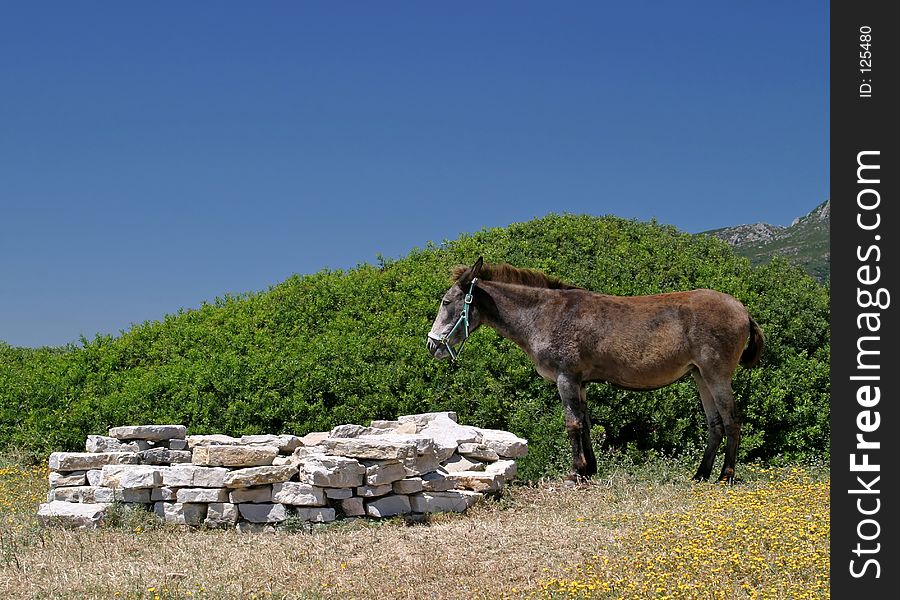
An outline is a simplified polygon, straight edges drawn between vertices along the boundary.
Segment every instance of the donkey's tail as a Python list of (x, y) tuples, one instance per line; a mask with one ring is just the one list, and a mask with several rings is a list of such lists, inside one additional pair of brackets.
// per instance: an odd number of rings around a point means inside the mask
[(749, 326), (750, 330), (749, 339), (746, 349), (743, 352), (740, 359), (740, 364), (747, 368), (752, 368), (757, 365), (763, 352), (764, 346), (764, 337), (762, 331), (759, 326), (752, 317), (749, 317)]

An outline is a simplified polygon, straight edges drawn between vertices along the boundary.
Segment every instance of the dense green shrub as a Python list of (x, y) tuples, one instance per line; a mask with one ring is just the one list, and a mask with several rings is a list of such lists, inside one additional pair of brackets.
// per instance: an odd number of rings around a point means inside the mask
[[(0, 440), (40, 455), (52, 450), (80, 448), (86, 434), (104, 432), (109, 426), (151, 422), (187, 423), (191, 433), (304, 432), (427, 410), (456, 410), (464, 423), (509, 429), (531, 440), (531, 454), (521, 465), (524, 476), (533, 477), (565, 468), (569, 458), (556, 388), (536, 375), (528, 358), (515, 346), (484, 327), (471, 338), (460, 364), (433, 361), (423, 343), (454, 263), (470, 263), (482, 253), (488, 261), (541, 269), (578, 285), (611, 294), (633, 295), (706, 287), (730, 293), (745, 303), (766, 334), (766, 353), (758, 369), (737, 371), (734, 390), (745, 415), (744, 458), (793, 458), (829, 452), (829, 314), (827, 289), (781, 260), (754, 270), (718, 239), (681, 233), (671, 227), (607, 217), (552, 215), (536, 220), (478, 232), (438, 246), (414, 250), (403, 259), (291, 278), (263, 293), (218, 299), (195, 310), (185, 311), (134, 327), (117, 338), (102, 336), (60, 349), (19, 349), (0, 344)], [(607, 448), (676, 453), (695, 450), (705, 441), (705, 422), (691, 378), (658, 391), (635, 393), (596, 384), (588, 388), (597, 439)]]

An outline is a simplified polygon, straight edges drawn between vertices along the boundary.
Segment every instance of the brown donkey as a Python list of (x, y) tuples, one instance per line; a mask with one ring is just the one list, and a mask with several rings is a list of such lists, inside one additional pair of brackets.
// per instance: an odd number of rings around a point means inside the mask
[(436, 359), (456, 358), (470, 333), (485, 323), (526, 351), (540, 375), (558, 386), (573, 454), (571, 479), (596, 474), (596, 461), (590, 442), (590, 424), (584, 385), (595, 380), (631, 390), (651, 390), (669, 385), (691, 372), (698, 388), (708, 423), (708, 443), (694, 480), (709, 480), (717, 451), (723, 437), (727, 438), (724, 463), (719, 479), (733, 483), (740, 428), (730, 381), (739, 363), (749, 368), (756, 365), (763, 351), (763, 333), (742, 304), (730, 295), (706, 289), (633, 297), (608, 296), (572, 286), (537, 271), (483, 263), (482, 257), (471, 267), (457, 266), (452, 273), (456, 282), (445, 294), (427, 341), (428, 350)]

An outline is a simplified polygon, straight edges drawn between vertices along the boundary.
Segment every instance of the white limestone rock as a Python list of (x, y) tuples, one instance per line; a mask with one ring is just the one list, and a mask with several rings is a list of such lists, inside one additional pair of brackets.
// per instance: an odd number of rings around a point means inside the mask
[(244, 445), (239, 446), (223, 445), (195, 446), (192, 455), (192, 464), (201, 466), (240, 467), (266, 466), (271, 465), (274, 458), (279, 454), (278, 446), (266, 446)]
[(416, 457), (416, 443), (413, 439), (390, 434), (355, 437), (351, 438), (337, 438), (329, 437), (320, 444), (327, 450), (329, 454), (359, 459), (378, 460), (401, 460)]
[[(470, 494), (474, 493), (467, 490), (453, 490), (455, 491), (437, 492), (425, 492), (409, 496), (410, 505), (413, 512), (423, 513), (444, 512), (464, 512), (474, 504), (476, 498)], [(476, 495), (480, 497), (481, 493)]]
[(131, 452), (106, 452), (98, 453), (86, 452), (82, 453), (72, 452), (53, 452), (49, 458), (48, 465), (50, 470), (61, 472), (100, 469), (105, 465), (118, 464), (137, 464), (139, 460), (138, 454)]
[[(344, 488), (361, 486), (366, 472), (366, 467), (354, 459), (340, 456), (333, 456), (321, 454), (313, 454), (302, 457), (297, 464), (299, 471), (299, 480), (320, 487)], [(304, 449), (298, 447), (298, 451)]]
[(375, 486), (387, 484), (400, 480), (406, 477), (406, 467), (399, 461), (364, 461), (366, 468), (366, 485)]
[(144, 465), (105, 465), (102, 469), (101, 486), (105, 487), (125, 489), (152, 488), (162, 486), (164, 467)]
[(325, 493), (326, 498), (334, 500), (341, 500), (349, 498), (353, 496), (353, 488), (323, 488)]
[(476, 428), (460, 425), (454, 420), (440, 413), (419, 430), (419, 434), (431, 438), (434, 442), (439, 463), (445, 461), (455, 453), (460, 443), (477, 443), (481, 441), (481, 435)]
[(229, 498), (231, 503), (237, 504), (244, 503), (267, 503), (272, 502), (272, 497), (273, 485), (264, 485), (260, 486), (234, 489), (230, 492)]
[(323, 441), (329, 437), (329, 432), (311, 432), (299, 438), (300, 439), (302, 446), (310, 447), (319, 445)]
[(500, 457), (507, 458), (519, 458), (525, 456), (528, 451), (528, 441), (509, 432), (500, 430), (476, 428), (482, 437), (481, 443), (485, 446), (495, 451)]
[(277, 447), (280, 453), (285, 454), (289, 454), (303, 444), (298, 436), (285, 434), (277, 435), (261, 434), (263, 435), (245, 435), (240, 438), (240, 443), (244, 445), (249, 445), (272, 446)]
[(330, 522), (336, 520), (336, 513), (334, 508), (326, 507), (321, 508), (297, 508), (294, 513), (296, 517), (304, 521), (324, 523)]
[(496, 492), (502, 489), (504, 482), (503, 476), (498, 473), (494, 473), (483, 471), (463, 471), (455, 473), (448, 473), (447, 478), (456, 482), (458, 487), (478, 492)]
[(86, 471), (81, 471), (61, 472), (50, 471), (48, 475), (49, 487), (82, 486), (87, 485)]
[(345, 424), (334, 427), (329, 433), (329, 437), (334, 438), (353, 438), (363, 436), (379, 435), (387, 432), (381, 429), (352, 424)]
[(218, 467), (206, 467), (189, 464), (180, 464), (162, 469), (162, 485), (169, 487), (209, 487), (214, 488), (225, 487), (225, 477), (229, 472), (228, 468)]
[(356, 488), (356, 495), (365, 498), (383, 496), (392, 492), (394, 487), (390, 483), (376, 486), (361, 486)]
[(414, 494), (423, 491), (423, 479), (419, 477), (413, 477), (394, 482), (392, 486), (394, 494)]
[(459, 445), (458, 449), (458, 453), (472, 460), (475, 460), (487, 462), (493, 462), (499, 460), (499, 454), (484, 444), (478, 443), (464, 443)]
[(139, 425), (137, 426), (130, 426), (114, 427), (109, 430), (108, 436), (121, 440), (140, 440), (157, 441), (173, 439), (184, 439), (186, 436), (186, 427), (183, 425)]
[(93, 469), (86, 472), (87, 485), (94, 486), (100, 486), (102, 481), (102, 469)]
[(297, 472), (296, 466), (291, 465), (285, 465), (281, 466), (263, 466), (238, 469), (230, 472), (225, 477), (224, 486), (231, 488), (241, 488), (257, 486), (283, 482), (290, 480)]
[(173, 524), (195, 526), (200, 526), (204, 521), (207, 515), (208, 505), (204, 503), (184, 503), (156, 502), (153, 506), (154, 511), (164, 522)]
[(201, 435), (192, 435), (186, 437), (186, 442), (189, 449), (193, 449), (197, 447), (215, 445), (241, 445), (241, 439), (230, 436), (221, 434), (205, 434)]
[(191, 451), (185, 450), (173, 450), (161, 447), (140, 451), (139, 453), (140, 463), (148, 465), (166, 465), (182, 463), (191, 463), (192, 459), (192, 455)]
[(411, 423), (416, 426), (418, 431), (425, 427), (431, 422), (439, 418), (447, 419), (454, 422), (458, 422), (457, 414), (453, 411), (445, 411), (441, 412), (434, 412), (422, 413), (411, 415), (406, 415), (398, 417), (398, 422), (402, 425), (407, 423)]
[(226, 488), (181, 488), (177, 490), (175, 501), (181, 503), (223, 503), (228, 501), (229, 490)]
[(404, 495), (390, 495), (374, 500), (366, 502), (366, 513), (370, 516), (379, 518), (411, 513), (409, 497)]
[(422, 485), (422, 490), (430, 492), (439, 492), (451, 490), (458, 487), (456, 480), (450, 478), (447, 474), (439, 472), (433, 472), (421, 475)]
[(499, 475), (506, 481), (510, 481), (515, 478), (517, 471), (517, 465), (515, 461), (511, 460), (500, 460), (488, 465), (484, 470), (488, 473), (494, 473)]
[(286, 482), (282, 483), (277, 483), (272, 486), (272, 502), (295, 506), (325, 506), (325, 495), (323, 489), (306, 483), (296, 482)]
[(86, 440), (85, 447), (86, 452), (98, 453), (113, 452), (139, 452), (150, 448), (150, 443), (145, 440), (134, 440), (129, 442), (125, 442), (113, 437), (98, 435), (88, 435)]
[(455, 454), (441, 464), (443, 468), (446, 472), (475, 471), (480, 471), (485, 470), (485, 464), (479, 461), (474, 461), (460, 455)]
[(239, 514), (238, 508), (233, 503), (221, 502), (217, 502), (208, 504), (207, 514), (204, 521), (204, 525), (211, 528), (226, 528), (234, 526), (238, 522)]
[(288, 515), (285, 505), (274, 503), (261, 503), (257, 504), (251, 503), (247, 503), (238, 505), (241, 518), (252, 523), (277, 523), (286, 520)]
[(157, 488), (152, 488), (150, 499), (153, 502), (174, 502), (176, 499), (177, 491), (181, 488), (161, 487)]
[(97, 527), (105, 516), (112, 504), (106, 503), (79, 504), (62, 501), (52, 501), (40, 505), (38, 512), (38, 520), (44, 525), (61, 525), (81, 529), (93, 529)]

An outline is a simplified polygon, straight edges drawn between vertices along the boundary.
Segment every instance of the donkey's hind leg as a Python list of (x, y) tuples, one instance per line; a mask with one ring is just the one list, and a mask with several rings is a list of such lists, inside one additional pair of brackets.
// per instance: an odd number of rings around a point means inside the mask
[(562, 404), (568, 436), (572, 447), (572, 471), (570, 478), (589, 477), (595, 474), (597, 469), (596, 460), (590, 441), (590, 422), (587, 408), (585, 387), (582, 382), (571, 376), (562, 373), (557, 380), (557, 384)]
[(696, 481), (707, 481), (711, 474), (717, 452), (725, 432), (722, 419), (717, 408), (713, 396), (699, 372), (695, 369), (692, 374), (699, 392), (708, 427), (708, 439), (707, 446), (700, 464), (696, 473), (692, 478)]
[(715, 402), (716, 408), (721, 418), (726, 438), (725, 457), (719, 480), (730, 484), (734, 482), (737, 451), (740, 439), (741, 427), (732, 390), (730, 377), (726, 378), (721, 378), (711, 381), (707, 376), (705, 380)]

